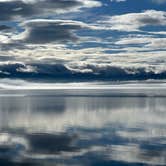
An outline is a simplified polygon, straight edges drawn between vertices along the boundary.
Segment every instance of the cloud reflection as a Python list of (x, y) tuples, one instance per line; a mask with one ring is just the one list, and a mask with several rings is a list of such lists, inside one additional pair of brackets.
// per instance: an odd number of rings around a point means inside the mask
[(11, 97), (0, 97), (0, 159), (2, 163), (6, 156), (11, 161), (23, 162), (28, 159), (34, 163), (47, 162), (51, 165), (54, 163), (62, 164), (62, 160), (64, 165), (81, 165), (95, 165), (101, 163), (106, 165), (112, 163), (124, 165), (130, 164), (161, 165), (166, 165), (166, 157), (165, 144), (166, 132), (165, 128), (166, 124), (165, 119), (166, 115), (165, 110), (166, 105), (165, 98), (151, 97), (138, 97), (133, 98), (129, 97), (81, 97), (33, 96), (27, 96), (23, 97), (19, 96)]

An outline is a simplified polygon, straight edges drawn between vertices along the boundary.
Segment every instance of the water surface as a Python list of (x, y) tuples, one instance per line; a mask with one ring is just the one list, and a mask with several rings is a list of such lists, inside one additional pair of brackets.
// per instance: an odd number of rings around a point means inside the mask
[(164, 96), (165, 92), (161, 93), (157, 90), (152, 92), (147, 90), (130, 91), (124, 90), (115, 91), (105, 90), (54, 90), (35, 90), (13, 91), (2, 90), (0, 97), (0, 165), (5, 166), (63, 166), (67, 165), (78, 166), (108, 166), (144, 165), (166, 165), (166, 99)]

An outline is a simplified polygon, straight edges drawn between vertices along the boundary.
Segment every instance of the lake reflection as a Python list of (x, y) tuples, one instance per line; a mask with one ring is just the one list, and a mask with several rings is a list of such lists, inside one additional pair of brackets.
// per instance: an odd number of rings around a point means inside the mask
[(0, 165), (5, 166), (62, 166), (66, 165), (79, 166), (98, 166), (141, 165), (166, 165), (166, 97), (115, 97), (107, 96), (103, 97), (97, 96), (90, 96), (50, 95), (46, 94), (34, 95), (34, 92), (24, 92), (24, 95), (8, 95), (0, 97)]

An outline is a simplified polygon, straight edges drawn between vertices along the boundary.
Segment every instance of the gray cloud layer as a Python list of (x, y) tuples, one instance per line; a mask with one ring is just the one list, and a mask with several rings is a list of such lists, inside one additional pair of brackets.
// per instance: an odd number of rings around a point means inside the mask
[(92, 7), (96, 7), (101, 6), (101, 3), (96, 1), (86, 0), (84, 1), (78, 0), (35, 0), (23, 1), (25, 0), (3, 0), (1, 1), (0, 2), (0, 20), (16, 20), (28, 17), (38, 16), (40, 17), (43, 15), (50, 15), (58, 13), (63, 13), (77, 10), (83, 7), (88, 8)]
[(3, 78), (13, 78), (26, 79), (35, 80), (33, 79), (42, 80), (60, 80), (73, 81), (77, 80), (78, 81), (83, 80), (81, 81), (94, 80), (135, 80), (156, 79), (164, 79), (166, 76), (166, 70), (161, 70), (157, 72), (155, 68), (153, 66), (150, 70), (145, 67), (125, 67), (125, 68), (120, 66), (106, 65), (89, 64), (84, 66), (77, 66), (69, 67), (68, 65), (60, 64), (45, 64), (47, 63), (41, 64), (25, 64), (17, 62), (12, 62), (14, 63), (4, 63), (0, 65), (0, 77)]

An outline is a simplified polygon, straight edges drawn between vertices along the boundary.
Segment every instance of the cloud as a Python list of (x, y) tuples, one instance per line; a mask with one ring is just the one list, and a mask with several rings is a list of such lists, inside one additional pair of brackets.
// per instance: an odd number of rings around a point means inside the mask
[[(166, 2), (166, 0), (150, 0), (155, 3), (162, 4)], [(109, 0), (112, 2), (124, 2), (128, 0), (126, 0)]]
[[(0, 19), (2, 23), (0, 26), (0, 46), (1, 52), (0, 76), (6, 78), (15, 78), (44, 79), (64, 79), (68, 77), (70, 81), (71, 79), (80, 80), (94, 79), (99, 80), (118, 80), (165, 78), (165, 70), (164, 66), (165, 60), (165, 48), (166, 42), (164, 29), (166, 25), (166, 11), (148, 10), (138, 13), (130, 13), (118, 15), (110, 15), (110, 13), (99, 13), (99, 17), (94, 16), (91, 10), (86, 10), (85, 16), (82, 17), (80, 12), (69, 14), (68, 12), (79, 11), (88, 8), (97, 7), (102, 5), (101, 1), (89, 0), (82, 1), (80, 0), (59, 0), (55, 1), (51, 0), (27, 0), (0, 0)], [(152, 32), (148, 31), (149, 27)], [(95, 19), (98, 19), (97, 24)], [(86, 20), (87, 17), (91, 18)], [(116, 2), (122, 1), (117, 0)]]
[(85, 1), (77, 0), (55, 0), (57, 1), (51, 0), (30, 0), (26, 1), (24, 0), (3, 0), (1, 1), (0, 2), (0, 20), (13, 20), (26, 19), (24, 18), (29, 17), (40, 16), (38, 17), (44, 16), (51, 15), (59, 13), (66, 13), (76, 11), (82, 8), (85, 8), (98, 7), (102, 5), (99, 1), (91, 0), (83, 0)]
[(166, 0), (152, 0), (152, 2), (160, 4), (166, 3)]
[(112, 2), (125, 2), (127, 0), (109, 0)]
[[(81, 98), (75, 98), (74, 102), (72, 97), (60, 97), (60, 100), (55, 100), (55, 96), (50, 96), (46, 98), (33, 96), (31, 100), (29, 97), (5, 97), (0, 101), (2, 110), (1, 112), (7, 125), (5, 133), (1, 133), (1, 143), (0, 150), (3, 152), (1, 153), (4, 157), (4, 152), (10, 152), (6, 160), (1, 159), (0, 163), (2, 164), (18, 166), (23, 165), (48, 165), (56, 163), (56, 164), (77, 165), (75, 161), (87, 164), (94, 165), (99, 164), (100, 165), (116, 163), (119, 165), (133, 165), (138, 163), (144, 165), (165, 165), (165, 130), (164, 125), (166, 124), (165, 119), (165, 104), (164, 99), (148, 98), (132, 98), (128, 97), (124, 98), (111, 98), (111, 101), (107, 98), (102, 99), (97, 97)], [(52, 103), (56, 104), (60, 103), (64, 105), (65, 110), (60, 114), (55, 110), (53, 113), (45, 112), (36, 109), (44, 102), (49, 109), (49, 104)], [(4, 101), (8, 101), (11, 100), (13, 101), (7, 106)], [(4, 147), (3, 141), (7, 144), (8, 149)], [(143, 88), (143, 93), (152, 93), (145, 91)], [(72, 91), (63, 91), (69, 94)], [(25, 145), (27, 141), (29, 146)], [(134, 103), (135, 109), (133, 109), (133, 104)], [(48, 92), (52, 94), (52, 90)], [(77, 131), (73, 130), (77, 127)], [(56, 156), (52, 154), (56, 152)]]
[(136, 35), (132, 37), (125, 37), (120, 39), (116, 42), (115, 43), (115, 44), (120, 45), (124, 45), (124, 46), (128, 45), (132, 46), (132, 45), (136, 46), (137, 44), (138, 48), (139, 48), (141, 44), (141, 47), (140, 52), (142, 48), (142, 52), (144, 50), (148, 51), (149, 50), (153, 50), (158, 49), (165, 50), (166, 44), (166, 38), (159, 38), (155, 36), (146, 35), (144, 36), (145, 35), (139, 36)]
[(161, 68), (161, 69), (154, 66), (151, 67), (147, 66), (146, 67), (140, 66), (131, 66), (133, 67), (125, 66), (116, 66), (109, 64), (87, 64), (81, 65), (59, 64), (45, 64), (47, 63), (41, 64), (43, 63), (37, 64), (38, 63), (27, 64), (18, 62), (14, 62), (10, 63), (5, 62), (0, 64), (0, 77), (3, 78), (17, 78), (22, 79), (39, 80), (43, 80), (47, 81), (52, 80), (65, 80), (72, 81), (76, 80), (78, 81), (83, 80), (81, 81), (92, 80), (136, 80), (157, 79), (165, 79), (166, 77), (166, 70)]
[(9, 30), (12, 28), (6, 25), (0, 25), (0, 31), (4, 31)]
[(139, 13), (130, 13), (121, 15), (113, 16), (109, 17), (111, 16), (106, 17), (105, 20), (99, 21), (98, 23), (102, 25), (102, 23), (104, 28), (105, 26), (105, 29), (115, 30), (122, 31), (129, 31), (127, 32), (134, 31), (140, 31), (141, 28), (148, 26), (165, 26), (166, 24), (166, 12), (164, 11), (149, 10)]
[(118, 39), (114, 42), (115, 50), (121, 50), (121, 52), (109, 53), (109, 51), (112, 51), (111, 48), (102, 48), (100, 47), (75, 49), (71, 47), (68, 47), (63, 44), (52, 43), (41, 45), (28, 44), (25, 48), (15, 47), (10, 50), (6, 50), (2, 51), (2, 55), (6, 56), (11, 55), (8, 57), (14, 57), (14, 60), (9, 59), (9, 62), (7, 59), (0, 63), (0, 77), (5, 78), (17, 78), (24, 79), (39, 80), (39, 79), (48, 81), (51, 80), (63, 80), (72, 81), (76, 80), (80, 81), (95, 80), (132, 80), (137, 79), (141, 80), (146, 79), (162, 79), (166, 78), (165, 73), (166, 70), (165, 65), (166, 61), (165, 54), (165, 39), (156, 38), (152, 35), (129, 35), (126, 37)]
[[(49, 161), (58, 163), (72, 163), (73, 159), (85, 163), (86, 159), (93, 158), (91, 165), (98, 162), (101, 164), (103, 160), (111, 163), (115, 161), (132, 165), (137, 163), (151, 165), (165, 165), (165, 127), (166, 123), (165, 118), (165, 108), (166, 104), (164, 98), (157, 98), (153, 97), (149, 98), (140, 97), (139, 99), (130, 97), (120, 98), (103, 98), (97, 97), (79, 98), (63, 97), (57, 98), (59, 92), (58, 90), (56, 95), (52, 90), (46, 93), (50, 95), (46, 97), (41, 97), (46, 91), (41, 91), (40, 96), (37, 97), (38, 91), (33, 91), (33, 93), (29, 93), (25, 91), (12, 91), (16, 95), (20, 95), (20, 97), (2, 96), (0, 102), (1, 110), (4, 110), (0, 112), (3, 119), (0, 124), (6, 127), (4, 132), (0, 132), (0, 155), (7, 158), (5, 162), (0, 161), (1, 164), (16, 165), (31, 165), (30, 162), (42, 163), (49, 165)], [(124, 94), (132, 94), (137, 89), (137, 95), (142, 94), (149, 95), (158, 94), (165, 89), (165, 84), (156, 84), (157, 89), (149, 90), (149, 87), (153, 88), (154, 84), (144, 83), (147, 88), (138, 87), (141, 85), (136, 83), (133, 90), (125, 89)], [(76, 91), (70, 90), (64, 91), (61, 93), (70, 95), (74, 94), (78, 95), (81, 94), (88, 95), (92, 94), (97, 95), (106, 94), (123, 93), (111, 88), (109, 92), (107, 88), (107, 91), (87, 91)], [(45, 109), (49, 109), (51, 104), (58, 105), (60, 102), (63, 106), (65, 111), (58, 112), (56, 108), (51, 112), (39, 109), (40, 106)], [(124, 86), (130, 87), (134, 84), (121, 84), (120, 87), (124, 89)], [(25, 95), (33, 95), (33, 98), (25, 97)], [(13, 100), (8, 105), (5, 103), (10, 101)], [(133, 110), (133, 102), (135, 107)], [(28, 161), (29, 164), (24, 164)], [(142, 88), (139, 90), (136, 88)]]
[(10, 56), (4, 55), (6, 56), (1, 55), (0, 58), (0, 60), (1, 62), (6, 61), (12, 61), (16, 59), (12, 56)]
[(43, 154), (58, 154), (58, 153), (66, 151), (67, 152), (72, 152), (77, 150), (79, 149), (71, 145), (74, 142), (75, 136), (68, 136), (67, 134), (57, 135), (51, 134), (47, 134), (43, 133), (39, 134), (35, 133), (37, 134), (30, 134), (25, 137), (28, 139), (30, 145), (31, 151), (36, 153)]
[(81, 22), (68, 20), (55, 20), (39, 19), (35, 19), (37, 20), (32, 20), (25, 22), (22, 24), (21, 24), (25, 29), (25, 31), (17, 36), (17, 40), (21, 40), (28, 43), (39, 44), (43, 44), (47, 43), (54, 42), (62, 43), (72, 41), (76, 41), (78, 38), (74, 32), (74, 31), (79, 30), (85, 28), (90, 28), (89, 26)]

